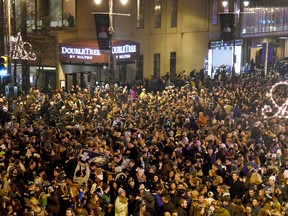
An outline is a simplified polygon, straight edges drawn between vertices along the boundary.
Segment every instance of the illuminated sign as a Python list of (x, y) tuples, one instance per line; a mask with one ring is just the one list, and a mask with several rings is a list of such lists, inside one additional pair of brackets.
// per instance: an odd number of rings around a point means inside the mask
[(32, 52), (32, 46), (31, 44), (27, 42), (23, 42), (21, 34), (21, 32), (19, 32), (16, 37), (11, 36), (12, 54), (12, 59), (30, 60), (36, 60), (36, 54)]
[(61, 46), (61, 54), (69, 54), (78, 55), (76, 54), (83, 55), (101, 55), (100, 51), (99, 50), (99, 49), (82, 48), (72, 48), (63, 46), (62, 48)]
[(112, 47), (112, 53), (115, 54), (122, 54), (133, 53), (137, 51), (136, 45), (126, 45), (124, 46), (116, 46)]
[[(109, 60), (109, 52), (105, 53), (99, 50), (98, 44), (94, 44), (94, 43), (90, 41), (86, 45), (84, 40), (83, 43), (79, 43), (79, 39), (75, 44), (73, 42), (69, 44), (67, 43), (60, 45), (60, 62), (79, 62), (102, 63), (107, 63)], [(116, 40), (118, 41), (113, 41), (112, 52), (113, 55), (117, 61), (130, 61), (137, 60), (139, 56), (140, 47), (139, 43), (132, 41), (128, 41)]]

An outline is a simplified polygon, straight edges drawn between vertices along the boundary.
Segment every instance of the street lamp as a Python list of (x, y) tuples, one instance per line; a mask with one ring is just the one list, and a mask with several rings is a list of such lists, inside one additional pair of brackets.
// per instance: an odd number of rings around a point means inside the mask
[[(109, 69), (112, 74), (113, 80), (114, 82), (115, 80), (115, 75), (113, 57), (112, 51), (113, 49), (113, 44), (112, 37), (114, 32), (113, 19), (113, 15), (128, 16), (130, 16), (130, 14), (117, 13), (113, 13), (113, 4), (114, 0), (109, 0), (109, 11), (108, 13), (104, 12), (94, 12), (91, 14), (109, 14), (109, 27), (108, 31), (110, 36), (109, 39)], [(126, 5), (128, 1), (129, 0), (121, 0), (119, 1), (123, 4), (121, 5)], [(103, 0), (95, 0), (95, 3), (98, 5), (100, 5), (102, 1)]]
[(248, 7), (250, 3), (249, 0), (245, 0), (243, 1), (244, 7)]
[(225, 9), (228, 5), (228, 1), (227, 0), (223, 0), (222, 3), (222, 4)]

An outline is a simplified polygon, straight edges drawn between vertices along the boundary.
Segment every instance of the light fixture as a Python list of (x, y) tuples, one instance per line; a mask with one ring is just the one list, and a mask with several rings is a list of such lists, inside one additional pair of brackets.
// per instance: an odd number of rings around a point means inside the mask
[(243, 3), (245, 7), (248, 7), (250, 3), (249, 0), (244, 0)]
[(228, 1), (227, 0), (223, 0), (222, 3), (223, 7), (227, 7), (228, 3)]
[(129, 0), (121, 0), (122, 5), (126, 5), (128, 1)]
[(101, 0), (95, 0), (95, 2), (98, 6), (101, 2)]

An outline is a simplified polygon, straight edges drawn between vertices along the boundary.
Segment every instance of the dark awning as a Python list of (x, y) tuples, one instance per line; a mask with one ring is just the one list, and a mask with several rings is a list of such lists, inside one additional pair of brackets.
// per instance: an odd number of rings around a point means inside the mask
[[(109, 52), (104, 52), (100, 51), (97, 40), (89, 39), (73, 39), (61, 43), (59, 53), (60, 53), (59, 58), (60, 62), (65, 63), (69, 62), (76, 63), (109, 63)], [(126, 62), (130, 62), (138, 60), (140, 52), (140, 44), (134, 41), (128, 40), (113, 40), (112, 53), (117, 62), (125, 61)]]

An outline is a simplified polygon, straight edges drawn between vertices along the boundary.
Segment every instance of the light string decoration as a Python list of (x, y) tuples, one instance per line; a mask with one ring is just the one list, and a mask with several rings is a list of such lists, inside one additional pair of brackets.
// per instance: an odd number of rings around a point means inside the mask
[[(286, 92), (288, 89), (288, 82), (287, 80), (284, 82), (279, 82), (273, 85), (268, 96), (269, 97), (273, 105), (273, 107), (277, 108), (277, 110), (274, 114), (270, 105), (263, 105), (265, 106), (261, 109), (263, 117), (266, 118), (284, 118), (288, 119), (288, 98), (286, 98), (286, 99), (282, 105), (277, 104), (274, 99), (273, 97), (273, 93), (277, 88), (277, 87), (282, 85), (285, 86), (286, 86)], [(272, 116), (268, 116), (267, 113), (270, 113), (271, 115)]]
[(20, 31), (17, 35), (17, 37), (11, 37), (12, 55), (12, 59), (30, 60), (36, 60), (36, 54), (32, 52), (32, 46), (31, 44), (27, 42), (23, 42), (22, 37)]

